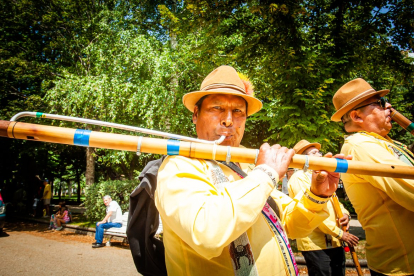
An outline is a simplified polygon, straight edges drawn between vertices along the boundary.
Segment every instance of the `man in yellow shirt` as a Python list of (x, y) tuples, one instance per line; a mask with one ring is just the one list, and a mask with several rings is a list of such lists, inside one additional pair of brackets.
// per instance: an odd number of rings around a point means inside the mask
[[(329, 275), (336, 276), (345, 275), (345, 253), (341, 241), (343, 241), (353, 246), (358, 245), (358, 237), (343, 231), (337, 226), (337, 219), (331, 199), (327, 204), (329, 212), (329, 217), (308, 236), (304, 238), (300, 238), (296, 239), (298, 248), (302, 253), (306, 261), (309, 276), (324, 275)], [(311, 184), (312, 170), (297, 170), (290, 179), (289, 184), (289, 196), (293, 198), (298, 194), (305, 190), (310, 188)], [(293, 148), (297, 154), (302, 154), (311, 156), (322, 157), (322, 153), (320, 152), (321, 146), (319, 143), (311, 143), (306, 140), (301, 140)], [(349, 227), (349, 213), (341, 204), (341, 208), (344, 216), (339, 219), (340, 226), (345, 226)]]
[(43, 204), (46, 211), (46, 216), (43, 217), (49, 217), (50, 215), (50, 208), (49, 208), (52, 196), (51, 190), (51, 186), (50, 186), (48, 178), (43, 181), (44, 188), (43, 195), (42, 200), (43, 198)]
[[(414, 240), (412, 236), (414, 232), (414, 180), (363, 175), (343, 174), (342, 179), (348, 195), (358, 215), (359, 220), (366, 233), (367, 242), (366, 247), (367, 261), (372, 275), (414, 275)], [(340, 88), (333, 97), (333, 102), (337, 111), (332, 117), (332, 121), (342, 121), (347, 132), (353, 134), (346, 137), (341, 152), (353, 156), (353, 160), (383, 164), (414, 166), (413, 154), (401, 144), (390, 139), (387, 135), (392, 128), (390, 113), (391, 104), (383, 97), (390, 91), (386, 90), (375, 91), (364, 79), (358, 78), (347, 83)]]
[[(298, 272), (286, 233), (291, 237), (295, 238), (308, 235), (315, 228), (328, 216), (326, 203), (337, 187), (339, 174), (326, 172), (314, 173), (311, 187), (293, 200), (275, 189), (280, 176), (285, 175), (294, 151), (277, 145), (262, 144), (255, 166), (251, 165), (230, 163), (226, 165), (215, 161), (182, 157), (177, 155), (167, 157), (159, 168), (155, 203), (162, 219), (166, 266), (169, 275), (297, 275)], [(192, 112), (198, 138), (213, 141), (225, 135), (225, 140), (220, 145), (239, 147), (244, 133), (246, 118), (261, 109), (262, 103), (254, 97), (248, 82), (240, 77), (234, 68), (227, 66), (221, 66), (209, 74), (203, 82), (200, 91), (188, 93), (183, 98), (184, 105)], [(169, 155), (176, 154), (180, 150), (172, 141), (169, 147)]]

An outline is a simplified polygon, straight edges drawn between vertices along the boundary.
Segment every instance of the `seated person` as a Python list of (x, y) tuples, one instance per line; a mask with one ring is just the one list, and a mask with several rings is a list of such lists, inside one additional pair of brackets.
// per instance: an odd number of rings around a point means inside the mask
[(106, 246), (103, 244), (104, 230), (110, 228), (114, 228), (112, 227), (118, 228), (122, 227), (122, 211), (118, 203), (112, 199), (109, 195), (104, 195), (103, 199), (105, 206), (107, 206), (106, 210), (106, 214), (105, 218), (101, 221), (96, 223), (96, 227), (95, 240), (97, 241), (92, 244), (92, 248), (97, 248)]
[(56, 230), (58, 231), (62, 230), (62, 223), (65, 224), (69, 223), (71, 220), (71, 218), (67, 206), (63, 206), (61, 209), (61, 212), (55, 216), (55, 222), (57, 226)]
[(59, 208), (55, 215), (51, 214), (50, 224), (48, 228), (49, 229), (55, 229), (59, 231), (62, 230), (62, 223), (68, 223), (72, 220), (71, 217), (70, 213), (67, 207), (66, 208), (66, 204), (64, 201), (59, 203)]

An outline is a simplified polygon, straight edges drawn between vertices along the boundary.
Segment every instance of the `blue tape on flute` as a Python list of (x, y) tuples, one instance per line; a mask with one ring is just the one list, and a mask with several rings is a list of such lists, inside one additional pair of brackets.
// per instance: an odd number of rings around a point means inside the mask
[(348, 161), (344, 159), (336, 159), (337, 161), (337, 166), (335, 172), (340, 173), (346, 173), (348, 169)]
[(179, 154), (180, 142), (181, 141), (170, 139), (167, 142), (167, 155), (177, 155)]
[(80, 146), (84, 146), (88, 147), (89, 145), (89, 141), (91, 130), (78, 129), (75, 131), (73, 144), (76, 145)]

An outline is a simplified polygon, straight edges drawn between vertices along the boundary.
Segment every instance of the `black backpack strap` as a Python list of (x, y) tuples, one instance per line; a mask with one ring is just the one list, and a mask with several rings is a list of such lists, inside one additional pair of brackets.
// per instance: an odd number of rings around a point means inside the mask
[[(247, 175), (241, 168), (234, 163), (232, 162), (227, 163), (225, 162), (220, 162), (224, 165), (225, 165), (230, 168), (242, 177), (246, 177)], [(280, 211), (274, 199), (270, 196), (269, 196), (267, 200), (267, 202), (269, 205), (274, 211), (279, 218), (280, 218)]]
[(140, 182), (136, 189), (130, 194), (130, 201), (128, 221), (127, 231), (126, 232), (130, 246), (132, 256), (138, 272), (144, 275), (159, 276), (167, 276), (165, 261), (164, 248), (163, 242), (154, 237), (159, 225), (159, 213), (155, 205), (154, 198), (154, 194), (157, 183), (158, 170), (164, 160), (164, 156), (163, 158), (149, 162), (141, 173), (139, 177)]

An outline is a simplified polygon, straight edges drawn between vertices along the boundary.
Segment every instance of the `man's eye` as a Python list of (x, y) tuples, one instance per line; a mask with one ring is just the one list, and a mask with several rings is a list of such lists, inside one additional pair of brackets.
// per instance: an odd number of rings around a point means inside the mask
[(234, 112), (241, 112), (243, 111), (239, 109), (235, 109)]
[(222, 108), (219, 106), (215, 106), (212, 108), (219, 110)]

